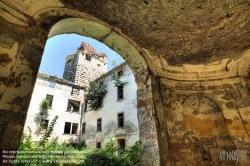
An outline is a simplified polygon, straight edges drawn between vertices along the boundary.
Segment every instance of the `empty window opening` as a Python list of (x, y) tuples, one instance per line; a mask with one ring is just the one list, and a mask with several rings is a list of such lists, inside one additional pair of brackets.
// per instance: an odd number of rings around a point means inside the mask
[(72, 90), (71, 95), (78, 96), (79, 94), (79, 89), (72, 88)]
[(117, 74), (119, 77), (123, 75), (123, 70), (121, 70), (117, 72)]
[(48, 126), (49, 120), (43, 119), (41, 119), (40, 124), (41, 128), (47, 130)]
[(78, 134), (78, 123), (65, 122), (64, 133), (65, 134)]
[(125, 150), (125, 139), (117, 139), (118, 151), (118, 155), (122, 154), (122, 151)]
[(55, 82), (49, 82), (49, 85), (48, 86), (52, 88), (55, 88), (56, 84)]
[(78, 132), (78, 123), (72, 123), (72, 130), (71, 134), (77, 134)]
[(76, 101), (74, 100), (68, 99), (67, 111), (70, 112), (79, 112), (80, 101)]
[(98, 107), (102, 107), (103, 105), (103, 97), (99, 97), (97, 102), (98, 106)]
[(97, 119), (97, 131), (102, 131), (102, 127), (101, 129), (102, 123), (102, 119)]
[(119, 113), (118, 116), (118, 127), (124, 127), (124, 114), (123, 113)]
[(66, 134), (70, 134), (71, 127), (71, 123), (69, 122), (65, 122), (64, 133)]
[(53, 100), (53, 95), (51, 95), (47, 94), (46, 96), (46, 100), (50, 101), (49, 102), (49, 106), (51, 109)]
[(86, 123), (83, 123), (82, 128), (82, 134), (86, 133), (85, 132), (86, 127)]
[(91, 61), (91, 56), (90, 55), (86, 55), (86, 60)]
[(101, 142), (96, 142), (96, 148), (101, 148)]
[(123, 98), (123, 85), (121, 85), (117, 87), (118, 100)]

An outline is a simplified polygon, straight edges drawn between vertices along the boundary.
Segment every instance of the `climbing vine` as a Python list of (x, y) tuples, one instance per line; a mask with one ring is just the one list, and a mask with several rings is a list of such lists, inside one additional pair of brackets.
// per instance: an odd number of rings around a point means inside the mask
[(89, 88), (86, 95), (85, 101), (88, 105), (91, 111), (92, 110), (96, 110), (100, 107), (102, 106), (102, 101), (107, 92), (106, 87), (106, 85), (99, 83), (94, 82), (90, 82)]
[(45, 144), (48, 140), (51, 135), (54, 128), (54, 124), (55, 125), (58, 118), (58, 116), (56, 115), (50, 124), (47, 130), (42, 137), (39, 142), (40, 147), (41, 146), (44, 146)]
[(127, 82), (122, 82), (119, 78), (119, 76), (115, 73), (114, 72), (111, 76), (111, 80), (115, 81), (114, 82), (114, 87), (118, 87), (124, 85), (129, 83)]

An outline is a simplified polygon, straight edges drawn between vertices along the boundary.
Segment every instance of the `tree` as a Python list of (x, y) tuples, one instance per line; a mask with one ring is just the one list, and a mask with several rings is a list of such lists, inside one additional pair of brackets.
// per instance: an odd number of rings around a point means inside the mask
[(101, 105), (102, 107), (102, 102), (103, 98), (106, 94), (107, 92), (106, 87), (107, 86), (101, 83), (91, 82), (90, 81), (90, 85), (86, 95), (85, 101), (89, 106), (91, 111), (92, 110), (97, 110)]

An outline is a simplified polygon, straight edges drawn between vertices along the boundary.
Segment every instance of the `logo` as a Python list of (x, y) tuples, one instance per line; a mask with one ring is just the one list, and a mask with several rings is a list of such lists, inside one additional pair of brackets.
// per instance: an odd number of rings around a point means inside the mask
[(246, 160), (247, 154), (247, 150), (239, 150), (239, 146), (236, 150), (224, 150), (220, 152), (220, 159), (224, 161), (236, 161), (236, 166), (239, 162), (240, 161)]

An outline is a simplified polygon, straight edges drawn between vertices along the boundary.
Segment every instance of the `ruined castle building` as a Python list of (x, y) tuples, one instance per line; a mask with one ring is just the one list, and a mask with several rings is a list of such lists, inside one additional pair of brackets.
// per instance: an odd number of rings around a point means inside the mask
[[(46, 74), (38, 73), (37, 78), (28, 110), (27, 116), (24, 129), (24, 133), (32, 136), (32, 141), (39, 141), (44, 134), (52, 120), (58, 115), (58, 118), (55, 125), (52, 133), (50, 139), (54, 139), (57, 138), (58, 142), (66, 142), (73, 141), (79, 138), (81, 118), (82, 105), (84, 102), (84, 91), (86, 88), (56, 77), (47, 75)], [(47, 110), (47, 113), (43, 113), (43, 111), (40, 106), (44, 98), (50, 102)]]
[[(137, 114), (137, 102), (136, 91), (137, 89), (134, 76), (132, 71), (126, 63), (122, 63), (100, 77), (95, 80), (97, 82), (101, 82), (106, 85), (107, 94), (103, 98), (100, 107), (96, 110), (85, 109), (83, 116), (82, 122), (84, 126), (82, 132), (82, 139), (85, 140), (87, 147), (91, 148), (101, 146), (99, 147), (104, 147), (107, 142), (113, 141), (114, 145), (117, 146), (130, 147), (134, 145), (135, 141), (139, 141), (139, 132)], [(119, 80), (125, 83), (126, 81), (126, 84), (116, 87), (115, 88), (114, 81), (110, 77), (115, 74), (115, 75), (119, 76)]]
[[(56, 35), (74, 33), (95, 39), (105, 44), (122, 56), (133, 72), (137, 86), (137, 110), (139, 137), (142, 141), (141, 150), (141, 162), (143, 166), (176, 165), (211, 165), (215, 166), (236, 164), (233, 160), (223, 161), (220, 157), (221, 151), (238, 147), (240, 151), (250, 150), (250, 83), (249, 79), (250, 63), (250, 23), (249, 0), (214, 1), (210, 0), (205, 1), (195, 0), (190, 1), (184, 0), (173, 1), (139, 0), (128, 1), (120, 0), (91, 1), (59, 0), (5, 0), (0, 2), (0, 133), (0, 149), (17, 149), (19, 145), (24, 126), (31, 97), (45, 45), (47, 39)], [(249, 165), (249, 158), (237, 164), (248, 165)]]
[(107, 72), (107, 56), (103, 53), (98, 54), (94, 48), (90, 45), (84, 42), (82, 42), (80, 46), (77, 50), (75, 54), (70, 55), (66, 57), (66, 61), (64, 69), (63, 78), (69, 81), (79, 85), (82, 86), (88, 86), (89, 82), (97, 78), (106, 72)]

